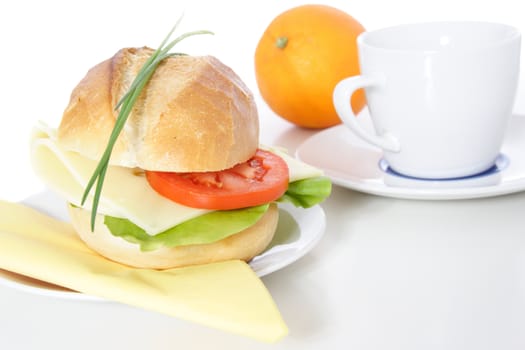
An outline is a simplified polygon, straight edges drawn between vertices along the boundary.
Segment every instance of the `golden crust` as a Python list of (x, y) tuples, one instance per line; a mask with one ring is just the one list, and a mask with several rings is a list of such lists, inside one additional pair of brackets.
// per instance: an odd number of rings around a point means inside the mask
[[(131, 167), (138, 167), (149, 170), (182, 172), (193, 171), (213, 171), (229, 168), (250, 158), (258, 146), (259, 127), (256, 106), (250, 91), (232, 70), (213, 57), (176, 56), (164, 60), (158, 67), (138, 99), (113, 151), (110, 164)], [(116, 55), (92, 68), (73, 91), (58, 131), (58, 141), (64, 148), (75, 151), (89, 158), (98, 160), (102, 154), (118, 114), (114, 109), (117, 102), (128, 90), (134, 78), (153, 50), (146, 48), (133, 49), (122, 49)]]
[(130, 243), (119, 237), (113, 236), (103, 222), (103, 216), (99, 214), (96, 221), (95, 232), (90, 231), (90, 212), (77, 207), (69, 206), (69, 211), (73, 226), (81, 238), (90, 248), (109, 259), (124, 264), (135, 267), (144, 268), (163, 269), (235, 259), (248, 261), (263, 251), (270, 243), (275, 233), (279, 215), (277, 205), (272, 203), (269, 209), (257, 223), (241, 232), (216, 242), (208, 244), (183, 246), (172, 248), (162, 248), (149, 252), (141, 252), (137, 244)]

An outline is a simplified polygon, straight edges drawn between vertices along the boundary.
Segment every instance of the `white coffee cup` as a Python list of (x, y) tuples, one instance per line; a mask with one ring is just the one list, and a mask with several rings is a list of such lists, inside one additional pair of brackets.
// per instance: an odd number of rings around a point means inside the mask
[[(434, 23), (409, 24), (362, 33), (357, 39), (361, 75), (347, 78), (338, 83), (333, 94), (333, 101), (337, 112), (344, 124), (364, 140), (383, 149), (384, 158), (393, 171), (409, 176), (435, 179), (463, 177), (482, 172), (492, 166), (499, 154), (511, 115), (519, 79), (520, 45), (521, 37), (519, 31), (509, 25), (481, 22), (438, 22)], [(364, 88), (369, 111), (376, 134), (370, 133), (360, 127), (349, 103), (351, 95), (359, 88)]]

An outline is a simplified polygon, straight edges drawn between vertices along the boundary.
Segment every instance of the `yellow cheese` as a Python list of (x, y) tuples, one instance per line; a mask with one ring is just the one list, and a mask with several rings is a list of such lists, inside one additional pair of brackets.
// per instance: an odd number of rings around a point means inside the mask
[[(143, 175), (130, 168), (111, 166), (107, 171), (98, 211), (103, 214), (129, 219), (152, 235), (166, 230), (182, 222), (203, 214), (206, 210), (190, 208), (176, 203), (161, 196), (150, 187)], [(61, 195), (69, 202), (79, 206), (85, 188), (98, 162), (86, 158), (74, 152), (64, 150), (59, 147), (51, 131), (42, 128), (35, 132), (32, 139), (31, 158), (34, 171), (50, 188)], [(91, 198), (88, 198), (84, 208), (91, 208)]]
[(274, 342), (286, 335), (288, 331), (270, 295), (261, 281), (245, 262), (234, 261), (161, 271), (131, 268), (108, 260), (93, 252), (80, 241), (70, 225), (53, 219), (22, 205), (0, 201), (0, 268), (11, 271), (92, 295), (163, 313), (182, 319), (267, 342)]
[(289, 170), (289, 182), (292, 182), (308, 178), (323, 176), (322, 170), (302, 162), (299, 160), (291, 156), (284, 150), (277, 147), (263, 147), (267, 150), (270, 151), (279, 156), (286, 162)]
[[(144, 229), (149, 234), (153, 235), (164, 231), (180, 223), (207, 212), (206, 210), (190, 208), (176, 203), (161, 196), (150, 187), (142, 173), (130, 168), (110, 166), (106, 175), (99, 207), (99, 213), (127, 219)], [(40, 124), (32, 136), (31, 158), (33, 167), (38, 177), (44, 181), (46, 185), (70, 202), (77, 206), (81, 206), (80, 201), (85, 188), (98, 162), (86, 158), (76, 153), (62, 149), (56, 142), (55, 131)], [(302, 179), (321, 175), (320, 170), (305, 164), (276, 149), (271, 150), (281, 156), (288, 164), (290, 175), (290, 182)], [(91, 196), (84, 206), (88, 211), (91, 207)]]

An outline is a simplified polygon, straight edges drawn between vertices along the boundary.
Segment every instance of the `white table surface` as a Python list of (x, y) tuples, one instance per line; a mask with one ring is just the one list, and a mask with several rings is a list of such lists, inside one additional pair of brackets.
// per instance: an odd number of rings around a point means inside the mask
[[(525, 348), (525, 193), (475, 200), (441, 201), (414, 201), (373, 196), (334, 186), (332, 196), (323, 204), (327, 217), (327, 228), (324, 238), (309, 254), (294, 264), (263, 278), (290, 329), (290, 335), (277, 344), (267, 345), (155, 313), (112, 302), (83, 302), (39, 296), (0, 286), (0, 349), (277, 349), (425, 349), (470, 350), (493, 349), (520, 350)], [(13, 120), (1, 128), (2, 161), (8, 164), (2, 175), (1, 198), (16, 201), (41, 189), (41, 184), (30, 172), (24, 138), (34, 121), (40, 119), (57, 122), (72, 85), (118, 41), (118, 35), (125, 37), (123, 46), (148, 43), (169, 27), (179, 11), (169, 16), (163, 11), (139, 29), (133, 29), (129, 37), (124, 34), (124, 23), (105, 14), (91, 27), (86, 27), (85, 18), (72, 16), (86, 10), (93, 17), (96, 11), (70, 5), (63, 10), (66, 16), (52, 15), (54, 7), (21, 2), (16, 5), (0, 5), (0, 28), (3, 38), (14, 48), (23, 48), (31, 37), (37, 39), (32, 43), (41, 50), (47, 46), (59, 55), (82, 52), (82, 47), (87, 47), (85, 54), (66, 64), (46, 55), (38, 59), (44, 68), (30, 64), (27, 58), (14, 59), (2, 48), (4, 116)], [(396, 7), (389, 1), (355, 1), (353, 5), (339, 1), (328, 2), (345, 9), (373, 27), (417, 20), (452, 19), (484, 19), (525, 25), (525, 16), (517, 10), (518, 1), (499, 1), (492, 5), (469, 1), (460, 6), (458, 1), (446, 0), (436, 2), (400, 1)], [(185, 13), (193, 30), (191, 8), (208, 8), (203, 13), (215, 27), (228, 20), (233, 27), (222, 28), (231, 36), (236, 32), (249, 39), (233, 46), (231, 39), (220, 37), (212, 48), (239, 72), (256, 93), (251, 60), (255, 38), (274, 15), (301, 1), (286, 1), (279, 5), (242, 5), (232, 2), (223, 2), (215, 8), (204, 7), (199, 1)], [(262, 141), (288, 147), (292, 152), (303, 140), (315, 132), (297, 128), (276, 117), (257, 96), (260, 109)], [(98, 45), (73, 41), (65, 49), (62, 34), (67, 25), (75, 38), (102, 37), (109, 19), (115, 20), (115, 37)], [(517, 113), (525, 112), (525, 95), (519, 91)], [(231, 9), (240, 7), (245, 16), (228, 17)], [(48, 68), (58, 76), (52, 81), (42, 82), (50, 77)], [(131, 40), (145, 30), (138, 44)], [(31, 26), (30, 34), (22, 30)]]

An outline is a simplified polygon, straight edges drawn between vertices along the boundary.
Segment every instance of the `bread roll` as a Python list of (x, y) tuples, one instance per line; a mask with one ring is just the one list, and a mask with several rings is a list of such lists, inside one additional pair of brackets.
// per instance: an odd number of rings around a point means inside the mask
[(216, 242), (208, 244), (182, 246), (171, 248), (164, 247), (150, 252), (141, 252), (138, 244), (130, 243), (119, 237), (115, 237), (104, 224), (103, 215), (97, 215), (95, 231), (91, 233), (90, 224), (90, 212), (77, 207), (68, 206), (72, 224), (82, 240), (93, 250), (111, 260), (131, 266), (141, 268), (163, 269), (235, 259), (248, 261), (263, 251), (270, 243), (275, 233), (279, 216), (277, 204), (271, 204), (268, 210), (258, 222), (243, 231)]
[[(149, 170), (180, 172), (201, 171), (216, 171), (226, 169), (249, 159), (258, 147), (259, 128), (257, 110), (251, 92), (232, 70), (213, 57), (176, 56), (163, 60), (140, 95), (114, 148), (110, 164)], [(65, 110), (58, 132), (58, 142), (66, 149), (75, 151), (91, 159), (99, 160), (104, 150), (118, 114), (114, 108), (121, 97), (126, 93), (141, 67), (154, 51), (148, 48), (127, 48), (119, 51), (116, 55), (92, 68), (73, 91), (68, 106)]]
[[(185, 172), (217, 171), (227, 169), (246, 161), (254, 155), (259, 145), (259, 127), (256, 107), (252, 94), (236, 74), (214, 57), (174, 56), (162, 61), (141, 93), (134, 106), (113, 150), (109, 165), (158, 171)], [(130, 48), (120, 50), (116, 55), (92, 68), (72, 92), (69, 104), (65, 110), (57, 135), (61, 147), (98, 161), (102, 156), (118, 115), (115, 106), (129, 88), (141, 68), (154, 51), (148, 48)], [(80, 238), (92, 249), (111, 260), (135, 267), (162, 269), (234, 259), (249, 260), (263, 251), (269, 244), (275, 232), (278, 219), (278, 209), (273, 203), (267, 212), (256, 224), (241, 232), (214, 243), (170, 248), (165, 247), (149, 252), (141, 252), (139, 245), (114, 236), (104, 224), (103, 215), (97, 215), (94, 233), (90, 227), (90, 212), (77, 207), (69, 206), (71, 221)]]

